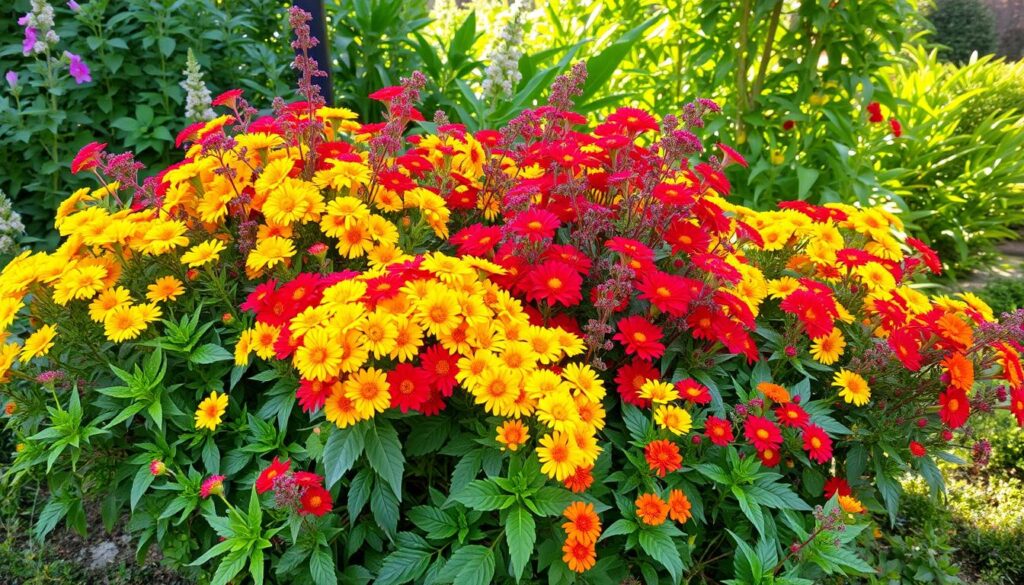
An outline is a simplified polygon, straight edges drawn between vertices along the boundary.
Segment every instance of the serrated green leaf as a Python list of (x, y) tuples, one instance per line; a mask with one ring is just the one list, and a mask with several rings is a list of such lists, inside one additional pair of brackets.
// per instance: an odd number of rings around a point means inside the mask
[(514, 576), (517, 582), (521, 580), (525, 567), (529, 562), (536, 543), (536, 525), (533, 517), (528, 510), (521, 506), (514, 506), (509, 512), (505, 526), (505, 533), (510, 555)]

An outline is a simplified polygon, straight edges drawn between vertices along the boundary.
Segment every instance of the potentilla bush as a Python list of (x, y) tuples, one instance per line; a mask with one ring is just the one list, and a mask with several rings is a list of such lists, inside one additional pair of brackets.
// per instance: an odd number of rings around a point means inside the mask
[(348, 109), (325, 107), (313, 83), (317, 65), (301, 54), (312, 45), (304, 12), (292, 10), (302, 101), (274, 103), (274, 116), (259, 117), (237, 89), (216, 97), (217, 118), (186, 127), (178, 136), (184, 160), (141, 182), (134, 158), (91, 143), (70, 163), (73, 172), (96, 180), (61, 203), (54, 224), (65, 240), (54, 253), (24, 252), (0, 273), (0, 323), (8, 334), (0, 352), (9, 430), (19, 442), (9, 474), (41, 477), (48, 492), (35, 526), (40, 539), (61, 523), (85, 532), (87, 510), (98, 509), (108, 529), (126, 514), (141, 552), (156, 544), (168, 562), (211, 583), (278, 581), (284, 583), (711, 582), (810, 584), (827, 576), (874, 573), (858, 551), (897, 509), (902, 474), (919, 472), (937, 492), (943, 484), (934, 459), (985, 461), (988, 452), (971, 421), (1004, 408), (1024, 423), (1023, 314), (996, 317), (977, 297), (927, 297), (916, 284), (941, 267), (932, 250), (902, 233), (900, 219), (881, 209), (789, 202), (763, 213), (731, 203), (723, 167), (746, 163), (724, 144), (706, 152), (698, 133), (719, 106), (702, 99), (659, 121), (642, 110), (623, 108), (595, 124), (570, 110), (587, 73), (581, 64), (553, 85), (548, 105), (523, 112), (505, 127), (471, 134), (439, 115), (428, 125), (415, 108), (422, 75), (373, 93), (389, 112), (383, 124), (360, 124)]

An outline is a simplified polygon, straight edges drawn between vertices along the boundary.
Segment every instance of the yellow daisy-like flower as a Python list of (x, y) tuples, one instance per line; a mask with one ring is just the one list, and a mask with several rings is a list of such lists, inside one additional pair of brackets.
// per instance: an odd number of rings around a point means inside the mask
[(252, 338), (252, 330), (244, 330), (241, 334), (237, 343), (236, 343), (234, 355), (236, 366), (246, 366), (249, 362), (249, 355), (252, 350), (252, 346), (251, 342)]
[(386, 374), (382, 371), (375, 368), (357, 370), (344, 382), (345, 396), (352, 401), (355, 409), (363, 419), (371, 418), (377, 412), (382, 412), (390, 406), (391, 399)]
[(104, 319), (105, 335), (110, 341), (119, 342), (136, 338), (147, 326), (144, 316), (137, 306), (126, 304), (109, 311)]
[(56, 327), (47, 324), (41, 327), (30, 336), (26, 340), (21, 352), (20, 362), (24, 363), (36, 357), (44, 356), (53, 347), (56, 334)]
[(459, 312), (459, 307), (456, 296), (445, 288), (440, 286), (433, 286), (426, 295), (415, 303), (419, 324), (430, 333), (435, 335), (440, 332), (449, 332), (460, 324), (461, 320)]
[(654, 417), (655, 422), (659, 427), (667, 430), (676, 436), (688, 433), (692, 427), (692, 418), (688, 411), (674, 405), (661, 405), (655, 410)]
[(147, 299), (153, 302), (173, 301), (178, 297), (183, 294), (185, 290), (182, 282), (173, 276), (166, 276), (158, 279), (148, 287)]
[(578, 423), (582, 422), (577, 405), (569, 393), (556, 391), (541, 397), (537, 405), (537, 412), (536, 416), (539, 421), (556, 431), (567, 432), (572, 431)]
[(678, 390), (673, 384), (654, 379), (649, 379), (642, 384), (639, 393), (640, 397), (658, 404), (665, 404), (673, 401), (679, 398)]
[(191, 268), (198, 268), (208, 263), (218, 261), (221, 251), (224, 251), (225, 245), (222, 241), (215, 239), (211, 239), (196, 245), (192, 247), (182, 255), (180, 261)]
[(487, 412), (500, 416), (508, 416), (513, 409), (513, 405), (519, 396), (519, 387), (517, 378), (506, 369), (499, 366), (484, 371), (481, 375), (478, 382), (472, 386), (471, 391), (477, 404), (482, 404)]
[(573, 387), (575, 391), (581, 393), (594, 402), (600, 402), (604, 397), (606, 393), (603, 383), (598, 376), (596, 371), (588, 365), (576, 363), (570, 363), (563, 369), (562, 374), (563, 378)]
[(319, 327), (307, 331), (303, 337), (302, 344), (295, 352), (293, 363), (305, 379), (326, 381), (334, 377), (339, 373), (343, 355), (343, 350), (326, 328)]
[(143, 252), (153, 255), (159, 255), (167, 253), (177, 247), (186, 246), (189, 240), (185, 235), (187, 228), (184, 222), (175, 220), (155, 220), (150, 225), (144, 236)]
[(371, 353), (378, 359), (389, 354), (395, 349), (398, 330), (394, 317), (380, 312), (374, 312), (367, 315), (367, 319), (363, 321), (359, 329), (363, 336), (362, 342)]
[(24, 305), (21, 299), (10, 297), (0, 298), (0, 330), (6, 330), (14, 321), (18, 312)]
[(839, 395), (843, 398), (846, 403), (851, 403), (857, 406), (862, 406), (870, 402), (871, 392), (866, 380), (859, 374), (843, 369), (835, 374), (834, 380), (832, 385), (841, 389)]
[(421, 327), (411, 319), (404, 318), (396, 321), (396, 330), (395, 345), (389, 355), (392, 359), (396, 359), (401, 362), (407, 362), (412, 361), (419, 352), (420, 347), (423, 345), (423, 332)]
[(556, 431), (541, 438), (537, 449), (538, 457), (542, 465), (541, 471), (549, 477), (561, 482), (574, 473), (581, 460), (579, 450), (572, 436), (566, 433)]
[(281, 328), (267, 324), (268, 323), (257, 322), (252, 330), (250, 341), (253, 350), (261, 359), (271, 359), (275, 354), (274, 346), (281, 332)]
[(106, 286), (104, 280), (107, 276), (107, 271), (103, 266), (90, 265), (74, 268), (63, 274), (60, 279), (54, 287), (54, 302), (64, 306), (68, 301), (78, 299), (90, 299)]
[(295, 255), (295, 249), (292, 241), (278, 236), (273, 236), (262, 241), (251, 251), (246, 261), (246, 267), (252, 270), (257, 271), (266, 268), (271, 268), (276, 265), (285, 261)]
[(497, 428), (497, 435), (496, 440), (503, 445), (502, 450), (506, 449), (514, 452), (529, 439), (529, 434), (527, 429), (522, 422), (515, 420), (511, 420), (504, 423)]
[(89, 304), (89, 313), (90, 317), (93, 321), (101, 323), (105, 321), (106, 316), (115, 309), (130, 305), (130, 292), (124, 287), (116, 286), (103, 291)]
[(813, 358), (822, 364), (829, 365), (834, 364), (844, 353), (846, 342), (841, 332), (838, 328), (834, 328), (829, 334), (816, 338), (813, 343), (810, 351)]
[(327, 420), (334, 423), (339, 428), (345, 428), (363, 419), (357, 410), (354, 401), (347, 397), (346, 393), (343, 386), (339, 381), (332, 385), (330, 394), (326, 400), (324, 407), (324, 413)]
[(213, 431), (222, 421), (222, 417), (226, 411), (229, 399), (227, 394), (219, 394), (214, 390), (209, 396), (200, 403), (195, 413), (195, 428), (200, 430), (204, 428)]

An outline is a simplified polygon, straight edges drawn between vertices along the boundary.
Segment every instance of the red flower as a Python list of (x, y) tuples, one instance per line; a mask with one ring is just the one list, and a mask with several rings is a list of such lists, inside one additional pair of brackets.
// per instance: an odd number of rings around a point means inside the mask
[(803, 428), (809, 421), (809, 417), (806, 411), (797, 404), (790, 402), (775, 409), (775, 415), (778, 422), (783, 426), (791, 428)]
[(526, 211), (518, 214), (508, 225), (512, 232), (526, 237), (531, 241), (539, 241), (553, 237), (560, 224), (558, 217), (549, 211), (538, 208), (531, 208)]
[(713, 416), (708, 416), (705, 422), (705, 434), (712, 443), (719, 446), (726, 446), (734, 440), (734, 437), (730, 421)]
[(678, 470), (682, 464), (682, 459), (678, 447), (673, 443), (667, 440), (662, 439), (649, 442), (645, 448), (645, 457), (651, 470), (655, 472), (658, 477), (664, 477), (668, 473)]
[(921, 368), (922, 360), (917, 336), (908, 329), (902, 327), (892, 331), (887, 342), (889, 346), (908, 370), (917, 371)]
[(593, 477), (591, 473), (593, 466), (579, 466), (575, 468), (575, 472), (564, 480), (564, 485), (574, 493), (581, 493), (589, 489), (593, 482)]
[(105, 143), (91, 142), (81, 148), (73, 160), (71, 166), (72, 173), (76, 174), (81, 171), (95, 169), (100, 163), (100, 158), (107, 144)]
[(637, 287), (640, 292), (639, 298), (649, 301), (661, 311), (677, 317), (685, 316), (688, 310), (690, 302), (703, 290), (705, 284), (701, 281), (665, 273), (657, 270), (645, 272)]
[(824, 497), (830, 498), (837, 493), (841, 496), (848, 496), (852, 494), (852, 490), (847, 481), (841, 478), (833, 477), (827, 480), (824, 485)]
[(439, 344), (435, 344), (424, 350), (420, 355), (421, 365), (431, 386), (438, 389), (445, 396), (451, 396), (457, 381), (455, 377), (457, 370), (457, 356), (451, 354)]
[(744, 435), (759, 452), (768, 449), (776, 449), (783, 443), (783, 439), (780, 429), (773, 423), (766, 418), (755, 416), (749, 416), (744, 423)]
[(920, 458), (926, 456), (927, 452), (926, 448), (920, 443), (916, 441), (911, 441), (909, 444), (909, 449), (911, 453), (914, 457)]
[(199, 131), (206, 127), (206, 122), (200, 121), (195, 123), (191, 124), (186, 127), (176, 136), (175, 143), (176, 148), (180, 148), (185, 142), (194, 141), (199, 137)]
[(889, 122), (894, 137), (898, 138), (902, 136), (902, 126), (899, 121), (895, 118), (890, 117)]
[(942, 270), (942, 266), (941, 261), (937, 253), (923, 242), (915, 238), (908, 237), (905, 242), (920, 254), (926, 265), (933, 274), (941, 274)]
[(749, 167), (748, 162), (736, 151), (730, 147), (722, 143), (718, 143), (717, 146), (723, 153), (724, 162), (723, 166), (728, 166), (729, 162), (734, 162), (745, 168)]
[(323, 482), (323, 478), (317, 474), (303, 471), (300, 471), (293, 474), (292, 478), (298, 486), (306, 488), (311, 487), (322, 487)]
[(331, 494), (325, 489), (319, 486), (310, 486), (305, 490), (300, 499), (301, 503), (300, 514), (311, 514), (318, 517), (323, 516), (331, 510), (333, 506)]
[(830, 334), (834, 326), (834, 321), (837, 316), (834, 300), (829, 296), (806, 290), (796, 290), (780, 303), (781, 309), (786, 312), (795, 315), (802, 324), (811, 338), (818, 338)]
[(606, 242), (606, 247), (611, 250), (619, 253), (626, 259), (628, 264), (635, 269), (650, 265), (654, 259), (654, 253), (651, 248), (639, 241), (627, 238), (619, 237), (614, 237)]
[(684, 253), (689, 254), (706, 253), (710, 243), (710, 237), (705, 228), (686, 219), (677, 219), (671, 223), (665, 234), (665, 241), (671, 246), (673, 253)]
[(781, 456), (779, 451), (774, 448), (768, 448), (763, 450), (757, 451), (757, 455), (761, 462), (766, 467), (776, 467), (781, 461)]
[(279, 477), (283, 476), (290, 468), (290, 461), (288, 460), (281, 462), (276, 455), (271, 464), (260, 473), (255, 483), (255, 487), (258, 494), (262, 494), (273, 489), (275, 480)]
[(651, 402), (639, 396), (639, 390), (646, 381), (660, 379), (660, 372), (653, 367), (650, 361), (635, 359), (633, 361), (619, 368), (615, 381), (617, 385), (617, 389), (623, 401), (641, 408), (647, 407)]
[(552, 244), (543, 253), (542, 258), (546, 260), (556, 260), (564, 263), (572, 267), (575, 271), (584, 276), (588, 274), (592, 266), (592, 260), (572, 245)]
[(663, 333), (661, 328), (652, 324), (641, 316), (632, 316), (621, 319), (618, 323), (619, 332), (612, 338), (623, 344), (627, 354), (637, 356), (644, 359), (658, 359), (663, 353), (666, 347), (660, 342)]
[(787, 132), (793, 129), (796, 125), (796, 121), (791, 119), (786, 119), (782, 125), (782, 129)]
[(239, 89), (232, 89), (222, 93), (213, 100), (211, 104), (213, 106), (217, 106), (226, 105), (230, 108), (235, 109), (236, 107), (238, 98), (243, 94), (243, 90)]
[(830, 438), (821, 427), (813, 424), (807, 424), (803, 430), (803, 449), (808, 452), (809, 458), (823, 465), (832, 458), (832, 442)]
[(444, 401), (444, 395), (442, 391), (432, 386), (430, 396), (419, 408), (419, 412), (427, 416), (433, 416), (444, 410), (447, 405)]
[(697, 187), (679, 183), (660, 183), (653, 189), (653, 196), (664, 203), (671, 205), (690, 205), (695, 201), (695, 195), (699, 192)]
[(1024, 428), (1024, 385), (1013, 389), (1011, 389), (1009, 397), (1009, 409), (1016, 419), (1018, 425)]
[(709, 389), (704, 385), (692, 379), (688, 378), (676, 382), (676, 388), (679, 394), (682, 399), (699, 405), (705, 405), (710, 403), (712, 398)]
[(501, 239), (501, 228), (497, 226), (485, 226), (481, 224), (473, 224), (453, 234), (449, 241), (456, 246), (458, 255), (484, 256), (492, 251)]
[(869, 113), (869, 122), (874, 123), (879, 123), (885, 120), (881, 111), (881, 105), (877, 102), (872, 102), (867, 105), (867, 110)]
[(970, 414), (970, 405), (966, 393), (961, 389), (951, 386), (939, 396), (940, 407), (940, 419), (951, 429), (955, 429), (963, 426), (966, 422)]
[(547, 261), (532, 269), (527, 275), (523, 287), (526, 291), (526, 300), (537, 301), (544, 301), (549, 305), (561, 304), (567, 307), (579, 304), (582, 300), (581, 288), (584, 280), (573, 267), (560, 261)]
[(652, 131), (657, 132), (659, 129), (658, 123), (652, 115), (645, 111), (637, 108), (627, 107), (623, 107), (618, 109), (607, 118), (607, 122), (625, 129), (629, 133), (640, 133), (646, 131)]
[(402, 93), (403, 89), (401, 86), (386, 86), (374, 92), (370, 93), (368, 97), (371, 99), (380, 101), (387, 102), (398, 96)]
[(403, 413), (417, 409), (430, 397), (429, 375), (423, 370), (408, 363), (400, 363), (391, 371), (387, 375), (387, 380), (390, 387), (392, 408), (399, 408)]
[(302, 379), (296, 393), (298, 400), (303, 412), (310, 413), (316, 411), (324, 405), (333, 385), (337, 380), (322, 381)]

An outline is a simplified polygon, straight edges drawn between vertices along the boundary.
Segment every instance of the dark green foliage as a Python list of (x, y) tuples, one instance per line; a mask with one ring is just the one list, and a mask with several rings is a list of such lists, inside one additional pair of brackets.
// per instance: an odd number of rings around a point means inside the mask
[(928, 16), (935, 29), (934, 41), (945, 47), (941, 53), (945, 59), (958, 63), (966, 63), (971, 57), (972, 53), (976, 52), (980, 55), (992, 54), (997, 48), (997, 38), (993, 15), (987, 6), (980, 0), (938, 0), (935, 9)]
[(1004, 278), (998, 278), (991, 281), (977, 293), (983, 300), (990, 305), (996, 315), (1024, 308), (1024, 278), (1016, 277), (1008, 277)]

